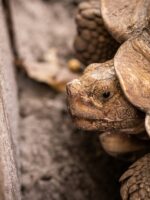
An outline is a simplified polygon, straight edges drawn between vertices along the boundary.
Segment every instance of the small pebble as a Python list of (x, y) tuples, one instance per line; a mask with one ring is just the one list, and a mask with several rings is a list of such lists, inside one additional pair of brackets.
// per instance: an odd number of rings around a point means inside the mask
[(74, 58), (72, 60), (71, 58), (68, 62), (68, 67), (71, 71), (76, 72), (82, 71), (81, 70), (81, 65), (80, 61)]

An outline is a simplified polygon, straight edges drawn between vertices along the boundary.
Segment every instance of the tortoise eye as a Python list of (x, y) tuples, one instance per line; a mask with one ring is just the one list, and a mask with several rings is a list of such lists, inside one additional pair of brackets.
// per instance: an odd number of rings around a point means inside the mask
[(102, 92), (100, 96), (100, 100), (105, 101), (109, 100), (113, 95), (112, 94), (110, 91), (105, 91), (103, 92)]
[(108, 99), (110, 97), (111, 93), (108, 91), (102, 93), (102, 97), (105, 99)]

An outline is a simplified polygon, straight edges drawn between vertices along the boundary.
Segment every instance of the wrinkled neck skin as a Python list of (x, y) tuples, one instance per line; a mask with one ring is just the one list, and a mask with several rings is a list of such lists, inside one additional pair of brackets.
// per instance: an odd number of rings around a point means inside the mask
[(114, 156), (125, 153), (125, 154), (129, 153), (143, 149), (147, 146), (147, 139), (145, 131), (144, 122), (145, 114), (137, 109), (131, 104), (129, 103), (121, 89), (114, 69), (113, 60), (104, 63), (98, 64), (93, 64), (86, 68), (85, 72), (81, 78), (73, 80), (73, 81), (67, 84), (68, 103), (70, 112), (72, 116), (74, 122), (76, 126), (80, 129), (88, 131), (94, 131), (100, 134), (100, 140), (102, 145), (106, 152)]

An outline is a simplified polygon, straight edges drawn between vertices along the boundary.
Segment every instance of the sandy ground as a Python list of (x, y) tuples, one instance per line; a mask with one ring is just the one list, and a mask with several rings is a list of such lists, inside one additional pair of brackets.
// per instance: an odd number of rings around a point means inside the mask
[(19, 77), (20, 93), (20, 114), (21, 118), (20, 131), (21, 170), (21, 179), (23, 199), (28, 200), (32, 199), (35, 200), (50, 200), (52, 199), (61, 200), (65, 199), (70, 200), (88, 200), (109, 199), (113, 197), (112, 199), (119, 199), (119, 188), (118, 179), (122, 171), (120, 162), (109, 157), (103, 152), (99, 144), (97, 136), (92, 133), (83, 133), (85, 132), (75, 130), (67, 112), (65, 94), (57, 94), (44, 85), (39, 84), (32, 81), (20, 73)]

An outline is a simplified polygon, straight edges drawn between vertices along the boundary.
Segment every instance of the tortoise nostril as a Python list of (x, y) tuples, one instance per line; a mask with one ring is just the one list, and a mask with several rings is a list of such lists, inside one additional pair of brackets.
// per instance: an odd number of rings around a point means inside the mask
[(66, 87), (66, 91), (69, 97), (70, 96), (78, 95), (80, 90), (82, 90), (82, 86), (80, 82), (80, 80), (76, 79), (72, 80), (71, 82), (67, 83)]
[(70, 84), (69, 82), (66, 86), (66, 91), (68, 96), (71, 96)]

